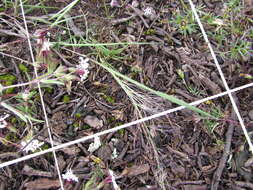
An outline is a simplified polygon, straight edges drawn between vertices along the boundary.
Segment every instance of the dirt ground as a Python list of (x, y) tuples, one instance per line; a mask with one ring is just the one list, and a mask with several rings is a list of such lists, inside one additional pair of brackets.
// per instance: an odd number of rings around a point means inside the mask
[[(54, 20), (51, 16), (70, 4), (72, 0), (34, 0), (23, 2), (35, 60), (38, 60), (39, 48), (34, 35), (38, 30), (46, 31), (51, 42), (56, 42), (50, 48), (50, 58), (58, 69), (61, 64), (65, 68), (78, 66), (79, 55), (84, 55), (98, 62), (107, 62), (122, 74), (153, 89), (175, 97), (189, 103), (222, 93), (226, 90), (212, 56), (187, 1), (159, 0), (120, 0), (111, 5), (109, 0), (81, 0), (62, 17), (64, 21), (52, 26)], [(240, 124), (231, 104), (228, 94), (200, 103), (197, 108), (209, 113), (217, 119), (205, 118), (187, 108), (134, 126), (101, 136), (101, 146), (93, 152), (88, 150), (93, 139), (56, 151), (60, 172), (65, 173), (69, 167), (78, 178), (78, 182), (63, 181), (64, 189), (73, 190), (101, 189), (106, 190), (114, 189), (110, 179), (108, 182), (109, 169), (114, 172), (118, 186), (123, 190), (190, 190), (227, 189), (240, 190), (253, 189), (252, 156)], [(94, 63), (90, 63), (88, 78), (83, 81), (76, 79), (71, 82), (65, 80), (63, 85), (40, 83), (54, 143), (59, 145), (124, 124), (179, 106), (126, 81), (121, 85), (111, 73)], [(252, 54), (252, 29), (253, 3), (249, 1), (228, 0), (224, 1), (198, 0), (194, 2), (230, 89), (251, 83), (253, 79)], [(25, 26), (19, 2), (3, 1), (0, 5), (0, 83), (5, 86), (29, 82), (36, 78), (25, 31)], [(53, 153), (49, 153), (0, 169), (0, 190), (14, 190), (59, 189), (60, 185)], [(4, 112), (11, 115), (7, 119), (8, 128), (0, 129), (0, 164), (27, 155), (20, 147), (20, 142), (30, 135), (44, 143), (41, 149), (45, 150), (51, 147), (47, 124), (34, 121), (26, 123), (5, 107), (0, 106), (0, 117)], [(38, 90), (36, 84), (31, 84), (9, 89), (1, 93), (0, 100), (39, 120), (45, 120)], [(232, 93), (250, 137), (253, 130), (253, 88), (249, 87)], [(125, 84), (144, 97), (138, 110), (122, 86)], [(37, 68), (39, 77), (46, 73), (48, 59), (43, 61)], [(33, 96), (27, 101), (23, 101), (19, 94), (25, 91), (33, 92)], [(101, 44), (80, 47), (66, 44), (86, 44)], [(102, 45), (107, 43), (118, 43), (118, 45)]]

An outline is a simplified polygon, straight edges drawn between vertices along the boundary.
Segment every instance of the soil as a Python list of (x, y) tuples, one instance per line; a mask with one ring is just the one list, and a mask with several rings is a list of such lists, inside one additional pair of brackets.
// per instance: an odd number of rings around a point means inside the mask
[[(192, 111), (185, 109), (124, 129), (101, 136), (101, 146), (93, 152), (88, 151), (93, 139), (56, 151), (60, 172), (65, 173), (70, 168), (78, 178), (78, 182), (63, 181), (64, 189), (75, 190), (101, 189), (106, 190), (113, 189), (113, 185), (108, 178), (110, 169), (114, 172), (118, 186), (123, 190), (158, 190), (162, 189), (181, 190), (232, 189), (236, 190), (253, 189), (252, 156), (237, 117), (231, 105), (228, 94), (202, 103), (196, 107), (220, 118), (215, 120), (203, 117)], [(62, 41), (73, 44), (75, 39), (94, 43), (145, 42), (150, 44), (103, 46), (112, 51), (108, 54), (100, 47), (65, 47), (58, 45), (52, 46), (52, 56), (57, 66), (75, 67), (78, 63), (80, 54), (86, 55), (90, 58), (99, 61), (105, 60), (121, 73), (153, 89), (176, 97), (189, 103), (221, 93), (226, 90), (209, 50), (198, 27), (195, 33), (184, 35), (177, 26), (171, 23), (178, 11), (185, 15), (185, 6), (190, 7), (186, 1), (178, 1), (168, 0), (118, 1), (119, 6), (110, 6), (110, 1), (87, 0), (78, 2), (65, 16), (69, 21), (51, 28), (44, 22), (37, 19), (45, 19), (68, 5), (70, 0), (43, 1), (44, 6), (56, 7), (49, 9), (31, 9), (25, 5), (29, 34), (34, 34), (38, 29), (49, 30), (51, 42)], [(128, 83), (131, 88), (144, 95), (147, 100), (139, 113), (123, 89), (111, 74), (98, 65), (91, 63), (88, 77), (85, 81), (76, 80), (65, 85), (42, 85), (43, 98), (49, 120), (49, 127), (52, 133), (54, 145), (58, 145), (105, 130), (179, 106)], [(35, 78), (28, 44), (24, 31), (25, 27), (20, 8), (9, 7), (0, 12), (0, 77), (10, 73), (14, 77), (13, 84), (21, 84)], [(0, 173), (0, 190), (34, 189), (61, 189), (54, 158), (52, 152), (38, 157), (2, 168)], [(12, 114), (7, 120), (10, 127), (0, 130), (0, 164), (28, 154), (20, 148), (20, 142), (31, 133), (37, 139), (44, 142), (42, 149), (51, 148), (47, 125), (39, 122), (34, 125), (26, 124), (5, 108), (0, 107), (0, 114), (7, 113)], [(215, 39), (209, 37), (230, 89), (252, 83), (252, 78), (243, 76), (253, 74), (252, 55), (238, 59), (224, 58), (221, 53), (228, 50), (220, 48)], [(39, 95), (36, 84), (13, 89), (1, 95), (0, 101), (9, 103), (14, 106), (29, 107), (35, 119), (45, 120)], [(253, 108), (252, 86), (232, 93), (250, 137), (253, 130), (252, 112)], [(227, 1), (194, 1), (197, 6), (204, 6), (203, 11), (212, 12), (215, 16), (220, 15)], [(34, 91), (35, 95), (29, 101), (23, 102), (14, 97), (25, 90)], [(249, 4), (244, 18), (252, 18), (252, 10)], [(38, 69), (39, 76), (45, 73), (45, 68), (41, 65)], [(152, 15), (143, 15), (146, 8), (151, 8)], [(42, 1), (29, 1), (30, 5), (39, 5)], [(208, 24), (203, 23), (209, 32), (215, 32)], [(31, 36), (33, 49), (37, 48), (35, 39)], [(7, 86), (6, 79), (0, 78), (1, 85)], [(118, 53), (111, 53), (120, 48), (124, 49)], [(22, 70), (20, 65), (25, 65), (26, 71)], [(10, 128), (16, 128), (14, 133)]]

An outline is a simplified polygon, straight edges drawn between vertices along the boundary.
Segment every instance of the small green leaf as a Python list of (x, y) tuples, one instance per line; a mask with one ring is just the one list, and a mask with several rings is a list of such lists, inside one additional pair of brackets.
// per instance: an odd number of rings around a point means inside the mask
[(5, 103), (6, 102), (1, 102), (1, 104), (0, 105), (12, 112), (16, 115), (22, 120), (25, 122), (27, 122), (27, 118), (23, 115), (25, 114), (19, 113), (21, 112), (11, 106)]
[(45, 84), (53, 84), (64, 85), (64, 83), (56, 80), (44, 79), (40, 81)]

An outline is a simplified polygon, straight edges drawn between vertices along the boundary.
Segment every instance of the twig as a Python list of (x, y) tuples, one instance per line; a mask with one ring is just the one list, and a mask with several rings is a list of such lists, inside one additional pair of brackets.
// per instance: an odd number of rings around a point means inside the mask
[(253, 184), (249, 182), (237, 181), (235, 181), (235, 184), (240, 187), (245, 187), (246, 188), (253, 189)]
[[(213, 178), (211, 186), (211, 190), (217, 190), (218, 188), (221, 176), (229, 155), (230, 154), (231, 142), (235, 125), (234, 123), (230, 123), (226, 134), (226, 143), (224, 149), (224, 151), (219, 163), (218, 167), (215, 172)], [(236, 114), (234, 110), (232, 110), (231, 116), (232, 120), (235, 120), (236, 118)], [(238, 102), (236, 96), (234, 96), (235, 102)]]
[(177, 182), (172, 186), (186, 185), (200, 185), (206, 182), (203, 180), (199, 180), (197, 181), (185, 181)]

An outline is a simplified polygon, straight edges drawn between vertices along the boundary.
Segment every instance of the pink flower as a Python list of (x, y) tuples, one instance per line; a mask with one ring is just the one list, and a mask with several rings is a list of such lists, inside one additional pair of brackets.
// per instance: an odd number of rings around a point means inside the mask
[(110, 5), (112, 7), (120, 7), (120, 5), (118, 1), (119, 0), (111, 0)]
[(65, 174), (62, 174), (62, 178), (66, 180), (68, 181), (66, 182), (78, 182), (78, 177), (75, 175), (73, 173), (71, 169), (70, 170), (69, 168)]

